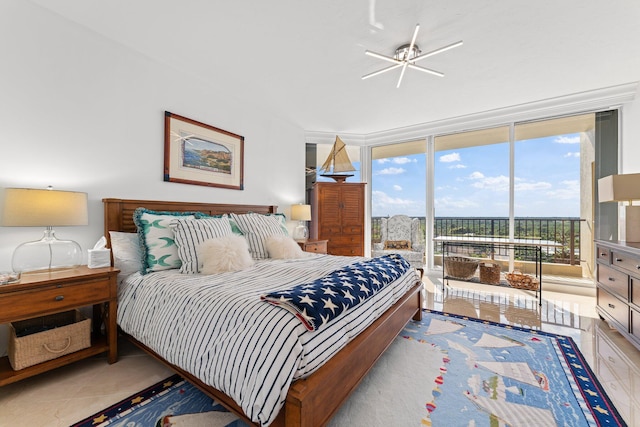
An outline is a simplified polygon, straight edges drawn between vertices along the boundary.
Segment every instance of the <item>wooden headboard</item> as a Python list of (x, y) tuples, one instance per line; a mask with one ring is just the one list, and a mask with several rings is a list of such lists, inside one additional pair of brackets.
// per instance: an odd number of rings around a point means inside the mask
[(109, 231), (136, 232), (136, 227), (133, 221), (133, 214), (136, 208), (143, 207), (150, 210), (159, 211), (196, 211), (211, 215), (217, 215), (227, 213), (235, 213), (239, 214), (251, 212), (260, 213), (277, 213), (277, 206), (273, 205), (253, 205), (188, 202), (137, 200), (106, 198), (103, 199), (104, 211), (104, 236), (109, 240)]

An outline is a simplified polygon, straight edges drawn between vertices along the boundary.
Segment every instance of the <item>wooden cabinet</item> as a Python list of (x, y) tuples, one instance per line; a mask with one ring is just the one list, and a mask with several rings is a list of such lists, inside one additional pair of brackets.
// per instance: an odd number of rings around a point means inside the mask
[[(7, 384), (101, 353), (108, 353), (108, 363), (115, 363), (117, 359), (117, 327), (116, 323), (117, 303), (117, 275), (119, 270), (111, 267), (92, 269), (84, 266), (72, 269), (50, 272), (23, 274), (19, 283), (0, 286), (0, 324), (22, 320), (61, 312), (85, 306), (93, 305), (93, 331), (90, 347), (67, 355), (16, 371), (12, 370), (7, 356), (0, 358), (0, 386)], [(106, 336), (101, 333), (102, 321), (104, 321)]]
[(597, 310), (601, 317), (607, 321), (640, 350), (640, 243), (631, 243), (608, 241), (596, 241), (597, 277)]
[(334, 255), (364, 256), (364, 197), (365, 183), (344, 183), (318, 182), (313, 185), (311, 196), (312, 211), (311, 238), (318, 240), (327, 240), (327, 253)]

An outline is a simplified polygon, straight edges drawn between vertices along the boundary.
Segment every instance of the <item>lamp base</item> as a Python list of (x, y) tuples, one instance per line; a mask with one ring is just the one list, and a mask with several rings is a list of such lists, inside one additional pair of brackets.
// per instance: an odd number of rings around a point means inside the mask
[(640, 242), (640, 206), (630, 206), (625, 206), (625, 242)]
[(75, 268), (82, 264), (82, 251), (80, 246), (76, 241), (56, 239), (54, 230), (49, 226), (45, 231), (44, 235), (41, 240), (23, 243), (15, 249), (12, 259), (12, 268), (14, 272), (28, 272)]
[(305, 242), (308, 240), (309, 236), (309, 232), (307, 227), (303, 221), (300, 221), (298, 226), (294, 229), (293, 237), (295, 241), (301, 242)]

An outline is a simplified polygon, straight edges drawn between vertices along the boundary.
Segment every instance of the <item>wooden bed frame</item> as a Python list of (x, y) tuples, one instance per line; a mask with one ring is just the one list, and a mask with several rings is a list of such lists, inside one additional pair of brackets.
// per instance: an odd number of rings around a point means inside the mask
[[(331, 418), (411, 318), (420, 321), (422, 312), (422, 282), (417, 282), (408, 292), (379, 318), (320, 368), (308, 377), (295, 381), (289, 389), (284, 406), (272, 426), (286, 426), (315, 427), (325, 425)], [(138, 200), (128, 200), (108, 198), (102, 200), (104, 205), (104, 232), (107, 239), (110, 231), (135, 232), (136, 228), (131, 215), (138, 206), (157, 211), (195, 211), (213, 214), (254, 212), (259, 213), (275, 213), (278, 206), (197, 203)], [(208, 395), (222, 403), (225, 407), (239, 416), (249, 424), (255, 424), (244, 415), (240, 407), (227, 395), (207, 385), (191, 374), (176, 366), (169, 363), (143, 344), (128, 335), (123, 334), (141, 348), (177, 372)]]

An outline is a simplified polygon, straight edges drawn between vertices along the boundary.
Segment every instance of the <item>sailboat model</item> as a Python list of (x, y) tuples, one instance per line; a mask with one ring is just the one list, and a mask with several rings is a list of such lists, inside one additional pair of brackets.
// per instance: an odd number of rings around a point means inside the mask
[(321, 176), (333, 178), (337, 182), (344, 182), (348, 177), (355, 176), (352, 174), (343, 173), (357, 170), (352, 164), (347, 153), (345, 143), (336, 135), (336, 139), (329, 155), (320, 169), (325, 174), (321, 174)]

